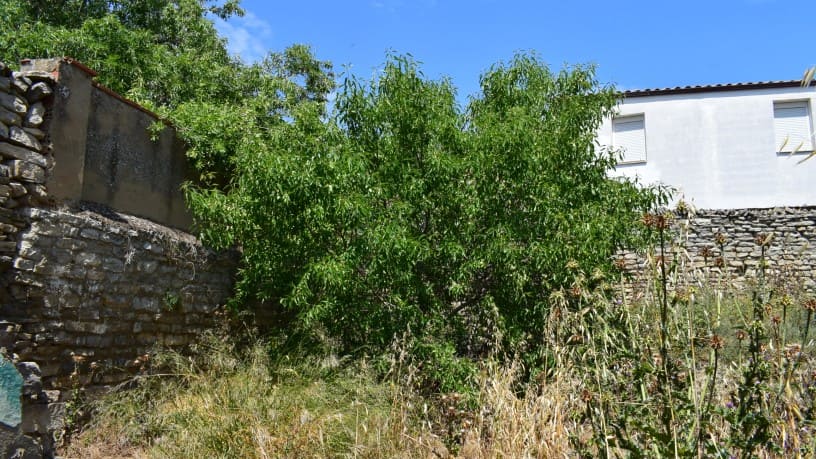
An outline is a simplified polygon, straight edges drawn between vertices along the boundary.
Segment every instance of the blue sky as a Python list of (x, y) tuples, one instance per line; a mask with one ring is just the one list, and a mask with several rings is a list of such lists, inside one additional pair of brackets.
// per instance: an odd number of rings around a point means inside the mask
[(278, 51), (293, 43), (310, 44), (318, 58), (331, 61), (339, 72), (345, 68), (357, 75), (369, 79), (383, 63), (388, 50), (412, 55), (421, 62), (424, 73), (431, 78), (450, 77), (459, 91), (460, 101), (478, 91), (478, 77), (494, 63), (510, 59), (516, 51), (534, 51), (555, 69), (567, 64), (596, 63), (600, 81), (628, 89), (771, 80), (799, 79), (806, 68), (816, 63), (816, 1), (787, 0), (629, 1), (585, 1), (409, 0), (285, 1), (241, 0), (247, 16), (216, 24), (220, 32), (228, 38), (230, 49), (247, 60), (256, 60), (270, 50)]

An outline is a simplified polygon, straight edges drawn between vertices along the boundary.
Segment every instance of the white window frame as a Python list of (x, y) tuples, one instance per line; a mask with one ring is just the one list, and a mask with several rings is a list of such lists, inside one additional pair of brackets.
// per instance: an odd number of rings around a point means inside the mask
[[(630, 114), (615, 116), (612, 120), (612, 146), (616, 149), (623, 149), (623, 155), (618, 163), (619, 165), (640, 164), (645, 164), (648, 157), (646, 143), (645, 114), (643, 113)], [(635, 158), (630, 157), (627, 159), (626, 143), (632, 142), (633, 140), (642, 143), (642, 153)], [(624, 124), (639, 124), (639, 130), (637, 127), (630, 130), (641, 132), (640, 137), (635, 133), (623, 136), (618, 133), (618, 126)]]
[[(802, 100), (778, 100), (773, 102), (773, 125), (775, 145), (774, 148), (777, 154), (786, 155), (797, 153), (809, 153), (813, 151), (814, 146), (812, 113), (809, 99)], [(803, 121), (800, 117), (798, 121), (787, 121), (787, 124), (798, 124), (798, 126), (793, 126), (798, 130), (804, 130), (804, 140), (800, 137), (796, 138), (790, 138), (790, 131), (781, 132), (785, 127), (782, 117), (777, 115), (779, 110), (800, 110), (804, 109)]]

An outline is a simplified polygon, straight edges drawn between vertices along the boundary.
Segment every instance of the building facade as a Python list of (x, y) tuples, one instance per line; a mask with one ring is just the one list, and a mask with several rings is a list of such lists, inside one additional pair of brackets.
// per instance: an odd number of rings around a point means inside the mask
[(802, 87), (799, 81), (782, 81), (626, 91), (615, 116), (605, 121), (598, 132), (599, 144), (621, 150), (623, 155), (615, 173), (627, 177), (636, 177), (644, 184), (663, 183), (677, 189), (677, 198), (683, 198), (698, 208), (711, 209), (762, 208), (785, 206), (816, 206), (816, 159), (798, 164), (814, 150), (813, 108), (816, 103), (816, 86)]

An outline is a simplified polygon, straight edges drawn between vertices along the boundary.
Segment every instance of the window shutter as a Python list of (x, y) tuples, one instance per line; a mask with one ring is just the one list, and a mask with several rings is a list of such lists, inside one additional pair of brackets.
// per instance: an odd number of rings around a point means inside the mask
[(613, 147), (623, 149), (623, 157), (620, 163), (625, 163), (646, 162), (645, 128), (644, 117), (645, 116), (641, 115), (617, 118), (613, 120)]
[(813, 151), (813, 144), (811, 136), (811, 125), (807, 100), (798, 102), (774, 102), (774, 128), (776, 143), (776, 148), (778, 152), (808, 151)]

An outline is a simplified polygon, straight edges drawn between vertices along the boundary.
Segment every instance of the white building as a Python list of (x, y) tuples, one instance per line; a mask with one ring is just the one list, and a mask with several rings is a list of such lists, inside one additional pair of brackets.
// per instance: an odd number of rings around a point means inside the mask
[(624, 157), (615, 172), (619, 174), (639, 178), (643, 184), (661, 182), (676, 188), (679, 195), (699, 208), (716, 209), (816, 205), (816, 158), (801, 164), (796, 164), (814, 150), (813, 108), (816, 103), (816, 86), (801, 87), (799, 80), (627, 91), (615, 117), (604, 122), (599, 132), (599, 143), (624, 149)]

